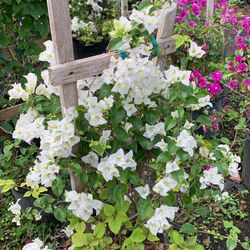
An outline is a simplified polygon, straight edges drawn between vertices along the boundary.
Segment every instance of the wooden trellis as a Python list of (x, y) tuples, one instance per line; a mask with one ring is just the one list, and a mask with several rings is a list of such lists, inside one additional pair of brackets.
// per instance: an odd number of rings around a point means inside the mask
[[(110, 60), (111, 56), (119, 56), (119, 53), (108, 53), (83, 59), (74, 60), (74, 58), (71, 29), (71, 22), (69, 10), (68, 0), (47, 0), (51, 33), (54, 46), (55, 58), (56, 65), (49, 68), (50, 81), (56, 86), (59, 86), (60, 92), (60, 96), (62, 111), (78, 104), (77, 81), (88, 77), (96, 76), (100, 74), (109, 67)], [(176, 48), (175, 41), (171, 36), (176, 14), (176, 4), (174, 4), (172, 9), (167, 9), (159, 29), (158, 32), (157, 39), (161, 54), (166, 55), (175, 52)], [(70, 173), (72, 189), (79, 192), (82, 191), (83, 187), (78, 177)], [(123, 14), (127, 13), (127, 7), (124, 7), (124, 1), (122, 1)]]

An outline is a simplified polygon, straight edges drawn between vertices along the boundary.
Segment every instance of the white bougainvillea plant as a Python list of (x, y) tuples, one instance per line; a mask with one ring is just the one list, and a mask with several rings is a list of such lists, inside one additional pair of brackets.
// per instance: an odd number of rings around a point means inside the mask
[[(72, 240), (72, 249), (144, 249), (144, 245), (149, 243), (156, 246), (160, 242), (161, 234), (171, 234), (176, 216), (184, 216), (186, 209), (192, 209), (192, 199), (203, 196), (207, 190), (224, 190), (224, 178), (228, 176), (238, 176), (240, 158), (232, 153), (227, 145), (222, 144), (218, 138), (205, 139), (198, 131), (203, 125), (212, 126), (208, 115), (213, 106), (207, 91), (196, 87), (190, 80), (191, 71), (178, 68), (172, 65), (162, 72), (152, 58), (156, 47), (150, 42), (158, 27), (162, 12), (160, 1), (154, 3), (142, 4), (139, 10), (134, 10), (130, 17), (116, 20), (110, 47), (126, 50), (124, 58), (112, 58), (109, 68), (99, 77), (78, 81), (79, 106), (66, 110), (64, 119), (54, 110), (47, 111), (57, 97), (58, 91), (48, 80), (46, 71), (41, 73), (44, 83), (38, 84), (37, 76), (30, 74), (26, 75), (27, 83), (23, 88), (20, 84), (14, 84), (13, 89), (9, 91), (10, 97), (26, 101), (24, 111), (17, 122), (13, 137), (31, 144), (34, 138), (40, 139), (40, 151), (23, 184), (8, 180), (0, 180), (4, 191), (21, 186), (27, 188), (26, 196), (36, 196), (35, 206), (46, 212), (53, 213), (59, 221), (69, 223), (64, 231)], [(80, 178), (83, 185), (82, 192), (71, 191), (68, 169)], [(52, 42), (46, 42), (46, 51), (41, 54), (40, 59), (54, 64)], [(197, 44), (191, 43), (189, 56), (199, 58), (205, 53)], [(10, 207), (15, 216), (14, 222), (19, 226), (22, 221), (19, 205)], [(204, 249), (194, 239), (185, 249)], [(192, 120), (192, 112), (201, 109), (201, 114), (196, 120)], [(41, 241), (37, 239), (32, 243), (44, 249)], [(80, 151), (73, 151), (77, 144)], [(32, 249), (25, 246), (24, 249)]]

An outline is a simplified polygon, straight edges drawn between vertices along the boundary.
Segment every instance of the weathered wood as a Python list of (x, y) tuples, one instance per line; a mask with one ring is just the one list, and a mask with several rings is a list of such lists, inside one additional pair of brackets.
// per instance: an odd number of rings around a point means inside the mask
[(207, 8), (206, 15), (207, 21), (211, 21), (213, 20), (214, 10), (214, 0), (207, 0)]
[[(55, 86), (60, 85), (64, 85), (82, 79), (101, 74), (103, 71), (109, 67), (110, 61), (111, 56), (119, 56), (119, 53), (108, 53), (83, 59), (76, 60), (72, 62), (65, 63), (53, 66), (49, 68), (49, 74), (50, 80)], [(176, 48), (174, 47), (176, 46), (175, 39), (168, 37), (169, 38), (159, 39), (158, 42), (160, 50), (160, 53), (166, 55), (175, 52)]]
[(163, 7), (163, 12), (164, 12), (163, 16), (163, 20), (160, 25), (158, 29), (157, 35), (157, 39), (164, 39), (162, 38), (170, 37), (173, 33), (177, 9), (177, 4), (173, 2), (169, 8), (169, 2), (166, 2)]
[(1, 110), (0, 113), (0, 121), (7, 120), (9, 120), (19, 115), (20, 113), (20, 108), (21, 104), (19, 104), (14, 106)]
[[(71, 21), (69, 11), (69, 5), (67, 0), (47, 0), (48, 9), (50, 24), (51, 33), (54, 46), (55, 58), (56, 64), (66, 63), (74, 60), (73, 46), (71, 28)], [(78, 94), (77, 89), (76, 82), (72, 82), (60, 86), (60, 98), (61, 102), (62, 110), (67, 109), (78, 104)], [(81, 192), (83, 188), (79, 178), (70, 172), (71, 181), (71, 185), (72, 189)]]
[(101, 74), (104, 70), (108, 68), (110, 63), (110, 58), (113, 56), (119, 56), (119, 54), (117, 53), (105, 53), (107, 54), (102, 54), (100, 55), (82, 59), (76, 60), (72, 62), (56, 65), (49, 68), (49, 76), (51, 81), (55, 86), (58, 85), (65, 84), (89, 77)]
[(126, 16), (124, 17), (128, 16), (129, 12), (128, 4), (128, 0), (121, 0), (121, 16)]

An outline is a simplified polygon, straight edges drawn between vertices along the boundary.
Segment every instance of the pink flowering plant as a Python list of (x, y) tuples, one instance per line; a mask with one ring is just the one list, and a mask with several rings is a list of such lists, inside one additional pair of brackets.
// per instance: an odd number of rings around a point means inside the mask
[[(38, 220), (47, 213), (53, 214), (56, 219), (65, 225), (63, 232), (72, 242), (70, 249), (80, 250), (87, 249), (95, 250), (104, 249), (145, 249), (149, 246), (159, 249), (162, 242), (171, 249), (201, 250), (205, 248), (196, 236), (204, 231), (203, 225), (194, 221), (195, 216), (209, 217), (214, 207), (208, 208), (206, 214), (200, 207), (200, 202), (213, 202), (223, 209), (224, 226), (231, 232), (223, 238), (227, 240), (228, 249), (234, 249), (240, 245), (246, 249), (250, 244), (238, 239), (238, 229), (229, 222), (231, 214), (225, 207), (229, 204), (225, 201), (229, 195), (225, 190), (226, 178), (239, 178), (241, 157), (233, 152), (228, 139), (217, 134), (208, 139), (201, 130), (217, 129), (216, 118), (210, 116), (210, 112), (213, 107), (211, 95), (216, 95), (222, 90), (221, 83), (232, 76), (225, 75), (225, 70), (215, 70), (205, 75), (206, 70), (192, 67), (207, 62), (207, 51), (188, 37), (189, 48), (184, 58), (191, 62), (180, 66), (169, 65), (162, 71), (152, 58), (155, 49), (148, 37), (155, 36), (162, 16), (162, 1), (144, 3), (127, 18), (123, 17), (115, 21), (115, 28), (111, 33), (111, 38), (120, 49), (126, 49), (126, 56), (111, 59), (110, 65), (101, 76), (81, 80), (77, 82), (79, 105), (63, 111), (64, 117), (54, 107), (56, 102), (59, 107), (58, 88), (53, 86), (46, 70), (41, 73), (41, 77), (31, 73), (26, 76), (27, 82), (23, 85), (15, 83), (9, 93), (11, 98), (25, 101), (23, 111), (17, 122), (12, 136), (18, 141), (34, 144), (34, 138), (39, 140), (37, 157), (23, 181), (4, 178), (0, 181), (1, 191), (25, 189), (24, 197), (34, 197), (34, 207), (30, 209), (33, 218)], [(54, 54), (52, 41), (46, 41), (46, 50), (40, 55), (40, 59), (54, 65)], [(18, 201), (9, 208), (13, 215), (13, 223), (22, 224), (23, 212)], [(38, 238), (22, 248), (37, 247), (36, 249), (56, 249), (50, 241), (47, 246)], [(82, 186), (76, 190), (71, 190), (69, 173), (77, 177)], [(192, 10), (198, 17), (202, 11), (198, 3), (192, 5)], [(218, 232), (206, 230), (208, 234), (218, 237)], [(236, 58), (241, 64), (246, 59)], [(186, 52), (176, 52), (182, 56)], [(169, 3), (169, 8), (176, 3)], [(193, 117), (198, 110), (198, 116)]]

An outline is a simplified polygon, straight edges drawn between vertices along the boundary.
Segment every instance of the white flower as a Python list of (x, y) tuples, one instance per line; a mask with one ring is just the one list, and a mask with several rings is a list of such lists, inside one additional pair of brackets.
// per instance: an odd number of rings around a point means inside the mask
[(170, 162), (166, 163), (166, 174), (168, 174), (174, 171), (176, 171), (180, 169), (179, 164), (178, 166), (179, 160), (178, 156), (173, 162)]
[(113, 177), (118, 177), (120, 176), (119, 171), (115, 166), (115, 161), (107, 160), (108, 159), (101, 161), (97, 166), (98, 171), (100, 171), (102, 175), (107, 182), (113, 179)]
[(189, 86), (190, 82), (190, 79), (191, 71), (183, 71), (179, 70), (178, 72), (177, 70), (177, 76), (179, 81), (184, 85)]
[(192, 128), (194, 125), (193, 123), (190, 123), (187, 119), (184, 125), (184, 128), (188, 130)]
[(24, 114), (21, 114), (16, 124), (15, 129), (13, 133), (13, 138), (19, 139), (24, 141), (30, 144), (31, 140), (35, 138), (39, 138), (44, 132), (44, 128), (45, 130), (43, 123), (45, 118), (43, 117), (38, 117), (38, 115), (36, 111), (31, 108), (26, 112), (28, 113)]
[(204, 107), (208, 106), (213, 107), (212, 103), (210, 101), (211, 98), (208, 94), (207, 96), (199, 98), (198, 101), (198, 103), (201, 108)]
[(63, 234), (64, 232), (69, 239), (74, 233), (74, 230), (69, 227), (71, 226), (67, 226), (66, 228), (62, 230)]
[(73, 32), (77, 32), (83, 30), (85, 26), (85, 23), (77, 17), (75, 16), (71, 21), (71, 28)]
[(91, 151), (90, 153), (89, 151), (89, 154), (81, 158), (81, 159), (84, 163), (89, 164), (93, 167), (96, 168), (99, 162), (99, 158), (97, 154)]
[(165, 152), (168, 151), (168, 144), (164, 142), (163, 138), (161, 141), (156, 144), (155, 143), (155, 147), (159, 147), (161, 150), (161, 151)]
[(34, 166), (30, 168), (30, 171), (26, 177), (26, 182), (29, 183), (32, 188), (34, 188), (35, 184), (41, 184), (45, 186), (46, 187), (50, 187), (52, 186), (52, 182), (56, 179), (56, 177), (59, 172), (60, 168), (55, 162), (49, 155), (42, 151), (40, 155), (38, 156)]
[(25, 88), (26, 92), (30, 95), (34, 93), (35, 91), (35, 90), (37, 83), (37, 76), (35, 74), (31, 73), (28, 73), (30, 74), (23, 76), (27, 79), (27, 83), (25, 84)]
[(55, 60), (54, 51), (53, 42), (49, 40), (45, 42), (44, 43), (44, 44), (46, 48), (46, 50), (39, 55), (39, 59), (40, 61), (44, 61), (50, 63), (50, 65), (54, 65), (55, 64)]
[(170, 177), (170, 176), (166, 176), (158, 182), (153, 188), (153, 191), (160, 194), (162, 196), (167, 196), (169, 191), (173, 189), (178, 185), (177, 181)]
[(93, 210), (95, 210), (97, 215), (99, 214), (103, 204), (101, 201), (93, 199), (93, 198), (92, 194), (80, 193), (75, 192), (77, 191), (71, 191), (67, 192), (66, 190), (65, 195), (65, 201), (70, 203), (68, 209), (71, 210), (74, 215), (83, 220), (86, 221), (90, 218), (93, 213)]
[(179, 68), (172, 65), (170, 65), (170, 68), (166, 71), (165, 72), (165, 76), (168, 82), (174, 84), (172, 83), (176, 83), (178, 80)]
[(161, 207), (156, 209), (154, 216), (149, 219), (146, 224), (145, 227), (147, 227), (153, 235), (157, 235), (157, 233), (163, 233), (163, 231), (168, 230), (171, 226), (169, 223), (168, 219), (172, 221), (174, 219), (175, 215), (175, 214), (178, 210), (178, 207), (170, 207), (165, 205), (161, 205)]
[(178, 110), (171, 112), (171, 114), (172, 118), (176, 119), (179, 118), (179, 114)]
[(191, 136), (187, 130), (182, 130), (179, 136), (177, 137), (177, 141), (176, 146), (181, 148), (191, 156), (193, 156), (194, 152), (194, 150), (197, 146), (197, 142), (195, 140), (193, 136)]
[(8, 91), (9, 98), (10, 100), (15, 99), (22, 99), (23, 101), (27, 101), (29, 99), (29, 95), (22, 87), (20, 83), (16, 84), (16, 83), (12, 85), (13, 87), (12, 89)]
[(125, 103), (124, 106), (125, 111), (126, 110), (128, 118), (129, 117), (133, 115), (133, 114), (137, 112), (137, 110), (134, 104)]
[(208, 148), (204, 146), (202, 146), (201, 148), (200, 146), (199, 152), (202, 157), (207, 158), (209, 157), (209, 154), (210, 152)]
[(236, 162), (231, 162), (228, 167), (228, 169), (230, 176), (235, 177), (239, 176), (239, 172), (240, 168), (238, 163)]
[(18, 199), (16, 203), (11, 205), (8, 209), (8, 211), (11, 211), (14, 216), (14, 219), (13, 217), (12, 222), (16, 223), (17, 227), (18, 226), (22, 225), (20, 224), (21, 216), (21, 206), (19, 204), (20, 199)]
[(108, 141), (112, 131), (110, 130), (105, 130), (102, 132), (102, 136), (101, 136), (99, 141), (102, 142), (107, 142)]
[(47, 246), (43, 247), (44, 243), (38, 238), (37, 238), (34, 240), (32, 241), (34, 242), (26, 244), (22, 249), (23, 250), (49, 250)]
[(142, 135), (147, 138), (149, 138), (152, 142), (157, 134), (164, 136), (166, 136), (165, 125), (163, 122), (159, 122), (158, 124), (154, 125), (150, 125), (146, 124), (146, 132)]
[(219, 173), (218, 172), (218, 168), (216, 167), (212, 167), (203, 171), (203, 176), (200, 177), (201, 189), (204, 189), (208, 186), (212, 184), (213, 185), (218, 185), (221, 190), (225, 189), (224, 188), (224, 180), (223, 176)]
[(147, 196), (150, 194), (149, 185), (144, 186), (146, 187), (140, 186), (136, 188), (135, 189), (143, 199), (147, 199)]
[(131, 20), (135, 21), (139, 24), (143, 24), (145, 28), (148, 32), (150, 34), (151, 34), (158, 28), (159, 24), (159, 16), (151, 16), (146, 13), (142, 12), (144, 11), (139, 11), (135, 9), (133, 9), (132, 13), (129, 18)]
[(192, 42), (191, 43), (190, 47), (188, 51), (190, 56), (193, 57), (198, 58), (202, 58), (202, 57), (205, 53), (204, 49), (203, 51), (201, 47), (196, 44), (198, 43)]

